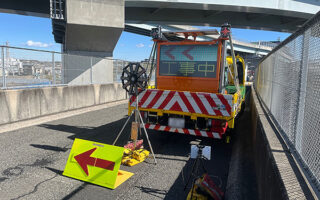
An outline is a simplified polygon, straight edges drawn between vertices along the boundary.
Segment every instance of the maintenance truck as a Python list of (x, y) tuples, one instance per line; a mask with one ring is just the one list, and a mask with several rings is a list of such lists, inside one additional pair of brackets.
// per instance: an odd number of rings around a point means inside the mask
[[(138, 83), (137, 95), (132, 95), (129, 101), (129, 115), (137, 106), (141, 114), (146, 128), (155, 130), (220, 139), (224, 138), (229, 142), (230, 137), (229, 135), (235, 127), (235, 120), (244, 106), (245, 94), (245, 74), (246, 66), (242, 57), (235, 55), (233, 48), (230, 25), (226, 24), (221, 27), (220, 33), (216, 30), (202, 30), (188, 31), (162, 32), (160, 27), (151, 31), (154, 43), (150, 57), (149, 77), (145, 78), (142, 74), (146, 72), (145, 70), (132, 67), (124, 72), (122, 80), (125, 88), (129, 85), (126, 80), (135, 80), (140, 77), (142, 79)], [(200, 41), (196, 39), (201, 36), (206, 36), (215, 34), (216, 38), (209, 41)], [(155, 70), (155, 76), (154, 85), (150, 86), (151, 76)], [(227, 46), (230, 45), (230, 56), (227, 55)], [(146, 79), (149, 84), (148, 86), (142, 84)], [(132, 71), (138, 72), (134, 77)], [(127, 90), (133, 91), (134, 87)]]

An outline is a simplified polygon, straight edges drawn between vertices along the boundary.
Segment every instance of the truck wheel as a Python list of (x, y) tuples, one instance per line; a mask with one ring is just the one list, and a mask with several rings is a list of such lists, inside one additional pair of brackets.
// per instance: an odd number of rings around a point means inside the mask
[(245, 109), (245, 102), (242, 102), (240, 111), (238, 115), (240, 118), (243, 114)]
[(231, 142), (231, 136), (229, 135), (228, 134), (225, 138), (225, 143), (228, 144)]
[(223, 135), (223, 139), (222, 137), (224, 143), (229, 144), (231, 141), (232, 136), (234, 133), (234, 129), (228, 129), (227, 132)]

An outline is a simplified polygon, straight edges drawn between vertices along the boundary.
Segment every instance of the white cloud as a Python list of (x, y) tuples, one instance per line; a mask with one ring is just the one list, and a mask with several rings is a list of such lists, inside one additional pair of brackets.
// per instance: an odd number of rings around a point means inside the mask
[(142, 43), (140, 43), (135, 46), (138, 48), (143, 48), (145, 45)]
[(152, 48), (153, 46), (153, 44), (150, 44), (149, 47)]
[(53, 45), (51, 44), (46, 43), (31, 41), (33, 40), (28, 40), (26, 43), (27, 46), (32, 47), (38, 47), (47, 48)]

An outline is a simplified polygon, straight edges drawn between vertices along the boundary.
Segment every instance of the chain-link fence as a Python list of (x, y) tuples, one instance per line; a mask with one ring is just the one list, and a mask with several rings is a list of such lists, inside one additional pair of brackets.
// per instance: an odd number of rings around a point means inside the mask
[(263, 101), (283, 136), (287, 140), (290, 150), (295, 154), (313, 186), (319, 191), (320, 189), (320, 11), (315, 17), (310, 20), (301, 28), (278, 46), (263, 59), (256, 70), (255, 85), (257, 92)]
[(113, 59), (96, 57), (65, 54), (57, 52), (38, 50), (5, 46), (0, 46), (0, 89), (11, 88), (34, 87), (39, 87), (57, 85), (75, 85), (98, 84), (104, 84), (116, 82), (120, 82), (122, 70), (129, 62), (125, 61)]

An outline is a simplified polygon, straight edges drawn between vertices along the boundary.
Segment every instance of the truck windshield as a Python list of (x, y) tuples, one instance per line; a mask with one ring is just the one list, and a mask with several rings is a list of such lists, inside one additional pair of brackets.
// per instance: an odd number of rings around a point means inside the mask
[(161, 45), (160, 49), (159, 76), (174, 76), (191, 77), (214, 78), (216, 77), (217, 61), (217, 45), (198, 45)]

